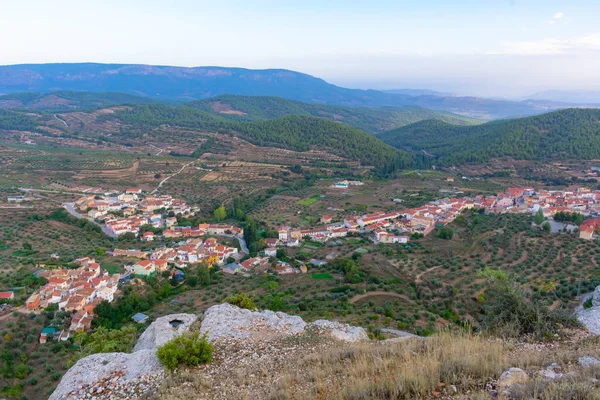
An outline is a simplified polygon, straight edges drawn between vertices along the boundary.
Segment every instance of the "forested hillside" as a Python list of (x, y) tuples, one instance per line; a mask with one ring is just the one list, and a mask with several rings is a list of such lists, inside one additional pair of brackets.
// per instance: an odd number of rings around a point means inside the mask
[(20, 113), (0, 109), (0, 129), (7, 130), (31, 131), (35, 130), (37, 125), (35, 120), (27, 115)]
[(115, 93), (111, 92), (101, 93), (70, 91), (61, 91), (49, 93), (35, 93), (25, 92), (9, 94), (0, 96), (0, 109), (23, 109), (45, 111), (65, 111), (77, 109), (91, 109), (126, 104), (138, 104), (155, 103), (153, 99), (122, 93)]
[(507, 156), (519, 159), (585, 159), (600, 158), (600, 110), (592, 109), (568, 109), (532, 117), (487, 123), (482, 125), (457, 127), (440, 121), (424, 121), (381, 134), (379, 138), (398, 148), (419, 151), (423, 150), (434, 155), (440, 164), (451, 165), (484, 162), (492, 158)]
[(398, 169), (413, 165), (415, 157), (406, 152), (398, 150), (376, 138), (362, 131), (347, 125), (330, 121), (326, 119), (303, 115), (293, 115), (257, 122), (235, 122), (199, 109), (186, 106), (172, 107), (161, 105), (137, 105), (129, 109), (98, 117), (99, 121), (115, 118), (132, 127), (155, 127), (163, 125), (177, 126), (222, 133), (234, 133), (251, 143), (261, 146), (271, 146), (300, 151), (306, 151), (310, 149), (326, 150), (336, 155), (359, 161), (363, 164), (374, 166), (380, 173), (388, 173)]
[(305, 103), (280, 97), (224, 95), (213, 98), (190, 102), (185, 105), (195, 108), (220, 115), (229, 120), (248, 122), (266, 120), (291, 115), (309, 115), (344, 123), (372, 134), (377, 134), (389, 130), (428, 119), (438, 120), (457, 125), (470, 125), (480, 123), (480, 121), (447, 113), (434, 111), (415, 106), (368, 108)]

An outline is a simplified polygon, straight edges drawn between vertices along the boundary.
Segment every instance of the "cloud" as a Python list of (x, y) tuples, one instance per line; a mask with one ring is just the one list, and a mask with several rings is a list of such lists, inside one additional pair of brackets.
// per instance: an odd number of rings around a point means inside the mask
[(557, 23), (558, 21), (564, 17), (564, 13), (562, 12), (558, 12), (553, 15), (551, 20), (548, 21), (549, 24), (553, 25)]
[(496, 55), (500, 54), (509, 55), (556, 55), (576, 52), (579, 51), (595, 51), (600, 50), (600, 32), (566, 39), (552, 38), (547, 38), (539, 40), (535, 40), (518, 42), (504, 42), (500, 43), (502, 49), (488, 52), (487, 54)]

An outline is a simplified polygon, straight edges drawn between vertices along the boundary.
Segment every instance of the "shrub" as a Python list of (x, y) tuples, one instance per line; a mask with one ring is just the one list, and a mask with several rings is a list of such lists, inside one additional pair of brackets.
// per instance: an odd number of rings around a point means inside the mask
[(530, 335), (537, 339), (548, 337), (556, 333), (561, 326), (573, 326), (577, 324), (574, 318), (561, 311), (553, 311), (540, 304), (528, 301), (526, 292), (512, 279), (502, 272), (497, 270), (486, 269), (483, 274), (491, 285), (486, 291), (484, 307), (485, 313), (481, 322), (482, 329), (491, 331), (504, 336), (511, 336)]
[(593, 307), (593, 299), (594, 298), (590, 297), (583, 303), (583, 307), (584, 309), (588, 309)]
[(251, 298), (245, 293), (241, 293), (228, 297), (225, 301), (232, 305), (242, 308), (252, 310), (256, 310), (257, 307), (255, 305), (252, 298)]
[(213, 345), (208, 342), (206, 335), (199, 337), (199, 332), (193, 332), (175, 338), (158, 348), (157, 357), (166, 368), (172, 371), (181, 365), (185, 365), (189, 367), (197, 366), (202, 363), (207, 363), (212, 361)]

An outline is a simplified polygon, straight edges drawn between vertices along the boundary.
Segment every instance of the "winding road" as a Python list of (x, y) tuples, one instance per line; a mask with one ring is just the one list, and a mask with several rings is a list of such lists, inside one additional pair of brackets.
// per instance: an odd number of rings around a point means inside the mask
[(75, 203), (61, 203), (66, 210), (73, 216), (77, 218), (82, 218), (87, 220), (95, 224), (100, 227), (103, 233), (112, 238), (117, 238), (118, 236), (113, 232), (105, 225), (101, 224), (86, 216), (81, 214), (75, 210)]
[(175, 173), (167, 177), (160, 182), (156, 189), (155, 189), (149, 194), (154, 194), (161, 188), (164, 183), (172, 177), (177, 175), (190, 165), (196, 162), (196, 160), (193, 161), (188, 163), (181, 167), (182, 168)]
[(54, 118), (60, 121), (67, 127), (69, 127), (68, 123), (66, 121), (59, 117), (58, 116), (57, 114), (54, 114)]
[(158, 150), (160, 151), (154, 155), (156, 156), (159, 156), (163, 151), (164, 153), (164, 149), (158, 147), (152, 144), (148, 143), (149, 146), (154, 148)]

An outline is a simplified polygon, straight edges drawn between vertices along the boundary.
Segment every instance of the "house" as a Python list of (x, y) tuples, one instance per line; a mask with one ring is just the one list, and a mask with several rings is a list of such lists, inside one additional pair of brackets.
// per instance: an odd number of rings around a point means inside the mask
[(268, 248), (264, 250), (264, 252), (265, 256), (270, 257), (276, 257), (277, 253), (277, 249), (275, 248)]
[(114, 295), (118, 286), (114, 285), (112, 286), (104, 286), (96, 290), (96, 296), (101, 299), (106, 301), (111, 302), (114, 300)]
[(37, 309), (40, 305), (40, 301), (41, 299), (39, 294), (35, 293), (28, 298), (26, 302), (26, 307), (28, 311), (32, 311)]
[(137, 323), (144, 323), (147, 321), (148, 317), (148, 316), (142, 313), (136, 313), (132, 318), (133, 321)]
[(133, 273), (138, 276), (149, 276), (153, 274), (156, 270), (154, 265), (152, 261), (147, 260), (143, 260), (133, 265)]
[(14, 300), (14, 292), (8, 291), (3, 291), (5, 292), (0, 292), (0, 301), (9, 301)]
[(275, 238), (267, 238), (266, 240), (265, 238), (265, 243), (267, 246), (268, 247), (273, 248), (271, 247), (275, 247), (280, 244), (279, 239)]
[(327, 223), (331, 223), (332, 219), (332, 217), (328, 215), (323, 215), (320, 220), (321, 222), (327, 224)]
[(240, 271), (243, 271), (243, 267), (240, 265), (236, 263), (232, 263), (225, 265), (222, 269), (224, 273), (233, 274), (234, 274)]
[(278, 237), (280, 241), (286, 242), (289, 238), (288, 233), (290, 229), (290, 227), (288, 226), (282, 226), (278, 231)]
[(153, 264), (155, 269), (158, 273), (160, 273), (167, 270), (168, 268), (168, 260), (166, 259), (157, 259), (152, 261)]
[(142, 239), (145, 241), (153, 241), (154, 239), (154, 233), (152, 232), (144, 232), (142, 236)]
[(593, 239), (595, 232), (600, 230), (600, 219), (595, 218), (593, 219), (589, 219), (584, 221), (580, 226), (580, 238), (584, 239), (589, 240)]
[(138, 188), (127, 188), (125, 192), (127, 194), (135, 194), (137, 195), (142, 194), (142, 189)]
[(52, 339), (54, 336), (56, 329), (51, 327), (47, 327), (42, 329), (39, 339), (39, 343), (41, 344), (45, 344), (46, 343), (48, 339)]

